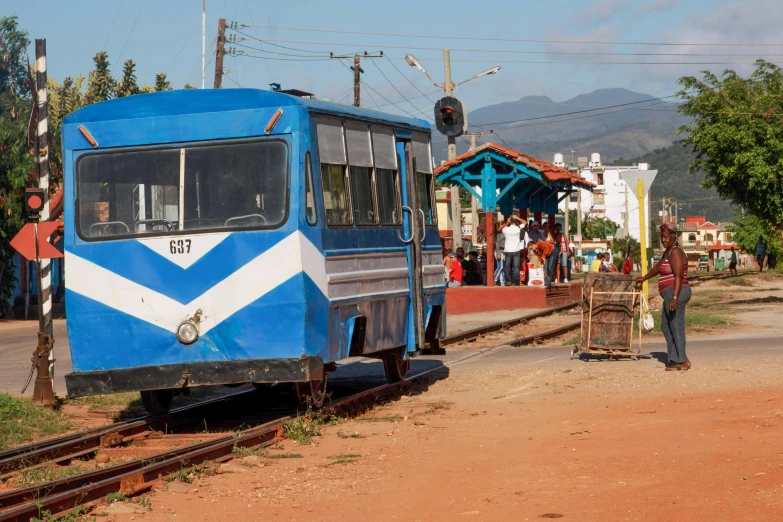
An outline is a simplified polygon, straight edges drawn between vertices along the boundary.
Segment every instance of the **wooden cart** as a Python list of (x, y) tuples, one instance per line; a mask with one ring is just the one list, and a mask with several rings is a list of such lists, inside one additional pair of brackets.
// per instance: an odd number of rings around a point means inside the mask
[[(581, 353), (592, 355), (608, 356), (609, 359), (623, 357), (638, 358), (641, 353), (641, 326), (642, 320), (641, 291), (637, 290), (633, 276), (615, 273), (586, 273), (584, 281), (582, 304), (582, 323), (580, 344), (573, 347), (571, 351), (571, 359), (575, 358)], [(633, 347), (633, 326), (635, 316), (638, 317), (638, 345), (635, 351)]]

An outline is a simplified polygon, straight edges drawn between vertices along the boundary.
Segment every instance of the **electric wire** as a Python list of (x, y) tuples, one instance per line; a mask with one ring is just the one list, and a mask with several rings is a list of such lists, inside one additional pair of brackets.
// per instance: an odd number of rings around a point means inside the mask
[[(451, 52), (507, 54), (542, 55), (583, 56), (641, 56), (666, 57), (758, 57), (760, 53), (659, 53), (588, 51), (525, 50), (515, 49), (491, 49), (459, 48), (449, 47)], [(272, 41), (297, 44), (363, 48), (376, 46), (379, 44), (365, 44), (328, 42), (305, 40), (271, 39), (267, 43)], [(437, 47), (382, 44), (382, 48), (413, 50), (425, 50), (442, 51), (441, 47)], [(762, 52), (763, 56), (781, 57), (783, 54)]]
[(146, 4), (148, 0), (144, 0), (132, 25), (125, 42), (118, 56), (117, 61), (121, 63), (121, 58), (123, 54), (129, 40), (133, 33), (137, 23)]
[(382, 70), (374, 60), (370, 60), (376, 68), (386, 80), (403, 99), (417, 111), (422, 111), (419, 108), (406, 98), (404, 94), (393, 84)]
[(487, 41), (526, 43), (566, 44), (581, 45), (618, 45), (641, 46), (662, 46), (725, 47), (783, 47), (783, 43), (716, 43), (682, 42), (637, 42), (631, 41), (625, 42), (565, 40), (545, 39), (520, 39), (492, 37), (451, 36), (437, 35), (424, 35), (397, 33), (384, 33), (363, 31), (345, 31), (311, 28), (300, 28), (273, 26), (251, 26), (257, 28), (263, 28), (284, 31), (319, 33), (360, 35), (375, 36), (384, 36), (398, 38), (410, 38), (444, 40)]
[(119, 7), (116, 13), (108, 34), (106, 41), (104, 44), (103, 49), (106, 50), (108, 49), (108, 44), (111, 39), (118, 18), (123, 6), (124, 0), (120, 0)]
[[(255, 23), (253, 20), (252, 14), (250, 10), (249, 4), (247, 0), (245, 0), (245, 5), (251, 22), (255, 27)], [(271, 65), (267, 59), (266, 64), (273, 82), (275, 82), (275, 76), (272, 70)], [(254, 29), (260, 41), (260, 34), (257, 28)]]

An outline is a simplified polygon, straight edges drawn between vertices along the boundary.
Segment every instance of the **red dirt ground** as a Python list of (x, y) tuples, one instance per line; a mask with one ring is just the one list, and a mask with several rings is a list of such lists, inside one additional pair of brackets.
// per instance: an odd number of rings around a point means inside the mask
[[(299, 453), (303, 458), (267, 459), (245, 466), (234, 464), (235, 472), (198, 480), (180, 492), (168, 492), (165, 484), (149, 495), (153, 510), (145, 514), (111, 515), (117, 520), (172, 520), (203, 521), (278, 520), (336, 521), (353, 520), (441, 521), (464, 520), (532, 520), (545, 517), (584, 521), (631, 520), (783, 520), (783, 391), (774, 357), (758, 357), (750, 361), (707, 360), (688, 372), (664, 372), (656, 360), (614, 363), (583, 363), (561, 359), (519, 363), (513, 350), (505, 349), (452, 369), (449, 378), (431, 384), (425, 393), (403, 398), (370, 414), (380, 419), (398, 415), (398, 420), (354, 420), (326, 428), (316, 444), (302, 447), (288, 440), (270, 454)], [(337, 455), (355, 454), (353, 463), (331, 464)]]

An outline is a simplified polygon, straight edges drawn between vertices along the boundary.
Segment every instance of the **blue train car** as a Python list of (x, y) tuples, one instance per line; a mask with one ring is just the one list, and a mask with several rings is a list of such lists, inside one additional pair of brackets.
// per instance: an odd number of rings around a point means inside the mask
[(176, 391), (197, 385), (295, 382), (299, 394), (321, 404), (329, 373), (340, 359), (360, 355), (383, 359), (388, 380), (404, 379), (411, 357), (424, 349), (436, 352), (445, 330), (445, 291), (441, 249), (435, 211), (429, 124), (424, 121), (260, 90), (238, 89), (172, 91), (123, 98), (84, 107), (63, 122), (66, 302), (73, 373), (65, 375), (69, 396), (80, 396), (139, 390), (148, 411), (166, 411)]

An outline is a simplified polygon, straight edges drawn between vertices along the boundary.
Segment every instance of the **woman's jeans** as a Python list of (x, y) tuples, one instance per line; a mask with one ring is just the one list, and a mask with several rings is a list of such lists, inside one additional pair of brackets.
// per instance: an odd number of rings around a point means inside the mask
[(500, 254), (499, 256), (496, 256), (496, 265), (494, 275), (494, 281), (498, 282), (502, 285), (505, 281), (504, 266), (504, 255)]
[(560, 246), (555, 246), (550, 255), (547, 259), (546, 269), (546, 273), (545, 286), (549, 287), (554, 280), (555, 276), (556, 267), (558, 263), (560, 255)]
[(692, 296), (692, 291), (690, 286), (681, 287), (677, 302), (677, 306), (676, 311), (672, 312), (669, 309), (670, 303), (673, 296), (673, 289), (666, 290), (662, 293), (663, 303), (661, 325), (661, 329), (667, 342), (668, 359), (670, 363), (683, 363), (687, 361), (686, 348), (685, 321), (685, 312), (686, 306)]
[(506, 272), (505, 276), (506, 278), (506, 283), (509, 283), (515, 286), (518, 286), (520, 282), (520, 258), (521, 252), (517, 251), (518, 252), (504, 252), (504, 258), (505, 256), (504, 264)]

